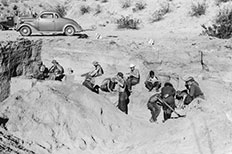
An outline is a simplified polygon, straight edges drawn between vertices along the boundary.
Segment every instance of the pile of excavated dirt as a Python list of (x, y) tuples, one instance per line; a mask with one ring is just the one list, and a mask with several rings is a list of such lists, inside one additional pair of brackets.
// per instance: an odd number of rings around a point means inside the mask
[(133, 129), (137, 129), (142, 126), (142, 123), (133, 120), (117, 110), (110, 102), (103, 97), (94, 94), (82, 86), (77, 84), (53, 83), (49, 81), (43, 83), (39, 83), (29, 91), (21, 91), (15, 94), (2, 103), (1, 112), (2, 116), (10, 118), (6, 125), (8, 131), (20, 138), (33, 143), (37, 148), (32, 150), (37, 153), (71, 153), (69, 154), (78, 153), (111, 153), (117, 144), (124, 141)]
[[(133, 116), (133, 114), (126, 115), (120, 111), (102, 94), (98, 95), (93, 93), (81, 85), (68, 82), (53, 82), (49, 81), (39, 82), (29, 91), (22, 90), (14, 94), (2, 103), (0, 111), (2, 117), (6, 117), (10, 120), (6, 124), (7, 132), (14, 135), (15, 138), (23, 141), (20, 146), (39, 154), (44, 154), (48, 153), (57, 154), (89, 153), (96, 154), (105, 153), (136, 154), (145, 153), (149, 154), (156, 153), (162, 154), (167, 153), (177, 154), (181, 153), (192, 154), (198, 153), (211, 154), (231, 154), (232, 146), (231, 136), (232, 132), (231, 128), (232, 126), (232, 106), (226, 101), (222, 101), (220, 97), (214, 97), (224, 87), (219, 83), (212, 82), (210, 79), (199, 83), (203, 86), (212, 85), (206, 88), (207, 101), (195, 101), (183, 111), (181, 111), (182, 114), (186, 113), (188, 117), (184, 118), (171, 119), (165, 123), (152, 124), (138, 116)], [(143, 106), (139, 105), (134, 105), (130, 111)], [(228, 97), (227, 94), (222, 94), (222, 97)], [(145, 114), (138, 110), (138, 114)], [(149, 113), (148, 109), (143, 111)], [(210, 93), (215, 95), (208, 96)], [(231, 90), (228, 94), (231, 95)]]

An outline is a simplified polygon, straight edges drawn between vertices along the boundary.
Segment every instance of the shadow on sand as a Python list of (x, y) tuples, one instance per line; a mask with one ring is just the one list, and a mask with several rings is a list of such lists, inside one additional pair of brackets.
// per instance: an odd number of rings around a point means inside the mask
[(67, 36), (63, 34), (34, 34), (36, 35), (26, 36), (29, 37), (54, 37), (58, 36), (56, 37), (61, 36), (72, 37), (76, 37), (80, 39), (87, 39), (89, 36), (86, 34), (75, 34), (72, 36)]

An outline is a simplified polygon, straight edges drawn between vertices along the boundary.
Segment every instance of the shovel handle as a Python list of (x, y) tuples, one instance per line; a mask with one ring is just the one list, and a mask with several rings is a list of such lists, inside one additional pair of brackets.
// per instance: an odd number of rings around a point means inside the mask
[(157, 97), (158, 100), (162, 103), (163, 103), (171, 110), (179, 117), (185, 117), (185, 115), (181, 115), (174, 110), (169, 104), (160, 98)]

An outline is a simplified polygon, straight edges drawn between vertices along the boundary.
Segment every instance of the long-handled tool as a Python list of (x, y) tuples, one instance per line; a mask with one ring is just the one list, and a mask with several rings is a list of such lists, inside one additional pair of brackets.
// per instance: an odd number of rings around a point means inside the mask
[(163, 103), (171, 110), (179, 117), (186, 117), (186, 115), (181, 115), (174, 110), (168, 103), (161, 99), (162, 98), (157, 97), (158, 101), (161, 101), (159, 102)]
[(81, 77), (85, 77), (88, 76), (90, 72), (89, 72), (82, 74)]

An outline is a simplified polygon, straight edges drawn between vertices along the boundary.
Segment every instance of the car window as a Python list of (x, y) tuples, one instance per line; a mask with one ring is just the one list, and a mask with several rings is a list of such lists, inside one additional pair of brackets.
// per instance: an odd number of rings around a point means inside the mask
[(53, 14), (49, 13), (45, 14), (43, 14), (42, 13), (41, 18), (46, 19), (52, 19), (53, 18)]
[(55, 14), (55, 18), (59, 18), (58, 14)]

